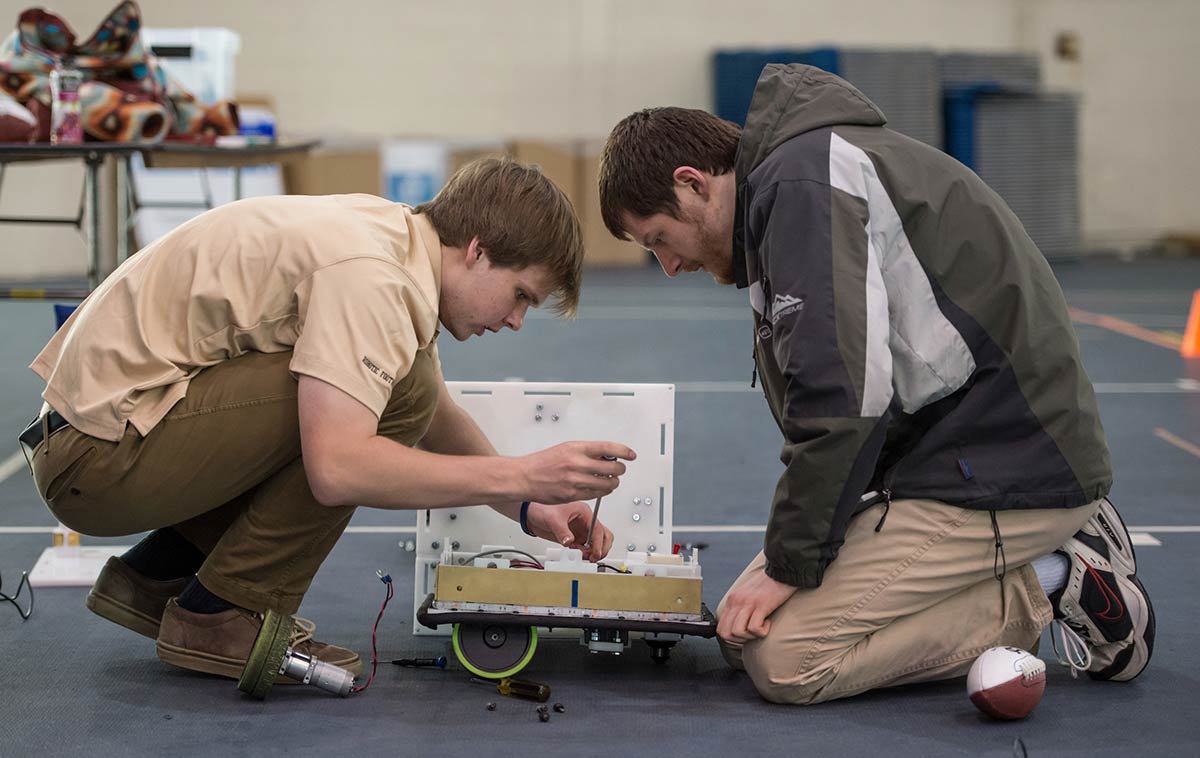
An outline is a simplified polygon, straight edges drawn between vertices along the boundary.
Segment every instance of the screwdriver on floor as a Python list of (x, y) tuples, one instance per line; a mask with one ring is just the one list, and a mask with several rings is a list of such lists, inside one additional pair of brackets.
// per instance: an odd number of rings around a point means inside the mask
[(497, 692), (502, 695), (541, 702), (545, 702), (550, 698), (551, 688), (547, 685), (527, 680), (506, 677), (498, 680), (487, 680), (473, 677), (469, 680), (474, 683), (490, 685), (495, 683)]

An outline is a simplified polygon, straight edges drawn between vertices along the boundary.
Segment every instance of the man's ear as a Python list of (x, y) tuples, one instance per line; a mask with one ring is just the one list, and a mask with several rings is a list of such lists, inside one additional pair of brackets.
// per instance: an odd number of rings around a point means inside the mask
[(704, 172), (689, 166), (679, 166), (673, 173), (673, 178), (676, 188), (699, 195), (701, 199), (707, 200), (711, 191), (710, 177)]
[(478, 236), (474, 236), (467, 246), (466, 251), (465, 264), (467, 268), (471, 268), (480, 261), (484, 257), (485, 253)]

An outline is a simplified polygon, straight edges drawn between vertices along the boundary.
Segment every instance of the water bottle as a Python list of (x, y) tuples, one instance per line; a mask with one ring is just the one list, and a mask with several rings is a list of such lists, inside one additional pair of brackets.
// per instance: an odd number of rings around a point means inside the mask
[(75, 67), (72, 59), (63, 57), (50, 74), (52, 102), (50, 140), (52, 144), (79, 144), (84, 141), (80, 97), (80, 90), (83, 79), (82, 72)]

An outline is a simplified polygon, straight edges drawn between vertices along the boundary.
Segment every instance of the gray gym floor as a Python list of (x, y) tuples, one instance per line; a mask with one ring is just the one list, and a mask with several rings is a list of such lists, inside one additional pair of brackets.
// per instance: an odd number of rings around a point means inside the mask
[[(619, 657), (590, 655), (574, 641), (544, 642), (523, 675), (549, 684), (567, 711), (541, 724), (531, 703), (504, 698), (469, 679), (453, 661), (447, 672), (381, 666), (374, 685), (363, 695), (339, 700), (311, 688), (276, 687), (264, 703), (243, 698), (232, 682), (171, 668), (156, 659), (153, 644), (86, 611), (84, 589), (40, 589), (33, 618), (23, 623), (10, 605), (0, 603), (0, 754), (189, 755), (339, 754), (358, 755), (535, 755), (754, 754), (775, 755), (1013, 755), (1017, 737), (1031, 755), (1199, 755), (1200, 725), (1194, 695), (1200, 685), (1200, 596), (1193, 583), (1200, 567), (1200, 360), (1184, 360), (1175, 351), (1095, 326), (1078, 324), (1085, 359), (1096, 388), (1117, 471), (1113, 499), (1139, 535), (1139, 570), (1157, 608), (1158, 636), (1152, 665), (1138, 680), (1124, 685), (1073, 679), (1055, 663), (1040, 707), (1022, 723), (992, 723), (978, 714), (966, 698), (964, 680), (906, 687), (803, 709), (762, 702), (746, 678), (725, 668), (714, 642), (692, 638), (676, 647), (669, 665), (654, 665), (641, 642)], [(777, 475), (779, 438), (761, 394), (749, 390), (751, 334), (745, 293), (694, 276), (674, 283), (651, 270), (587, 273), (580, 319), (569, 324), (532, 316), (521, 333), (441, 345), (446, 374), (450, 379), (676, 382), (675, 525), (763, 525)], [(379, 630), (380, 658), (450, 653), (448, 641), (411, 635), (412, 554), (396, 545), (412, 535), (355, 529), (372, 526), (412, 526), (411, 515), (362, 510), (317, 577), (300, 613), (319, 623), (319, 637), (370, 653), (370, 631), (384, 592), (374, 573), (381, 566), (395, 578), (396, 596)], [(1198, 259), (1148, 259), (1132, 263), (1104, 260), (1056, 267), (1071, 304), (1082, 311), (1109, 315), (1160, 332), (1182, 333), (1192, 291), (1200, 286)], [(40, 381), (25, 367), (52, 332), (50, 304), (0, 302), (0, 426), (12, 439), (39, 407)], [(7, 593), (48, 543), (49, 534), (13, 529), (53, 525), (22, 464), (0, 482), (0, 570)], [(761, 532), (678, 532), (676, 542), (701, 541), (707, 601), (711, 607), (761, 545)], [(0, 445), (0, 475), (10, 453)]]

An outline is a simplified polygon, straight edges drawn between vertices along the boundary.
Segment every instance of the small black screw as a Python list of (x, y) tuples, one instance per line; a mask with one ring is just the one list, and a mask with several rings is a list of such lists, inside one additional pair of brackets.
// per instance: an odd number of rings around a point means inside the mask
[(538, 715), (540, 722), (548, 722), (550, 719), (550, 715), (548, 711), (540, 710)]
[(553, 708), (554, 712), (559, 713), (564, 713), (566, 709), (562, 703), (554, 703)]
[(485, 708), (489, 711), (495, 711), (497, 708), (497, 704), (494, 702), (488, 702)]

